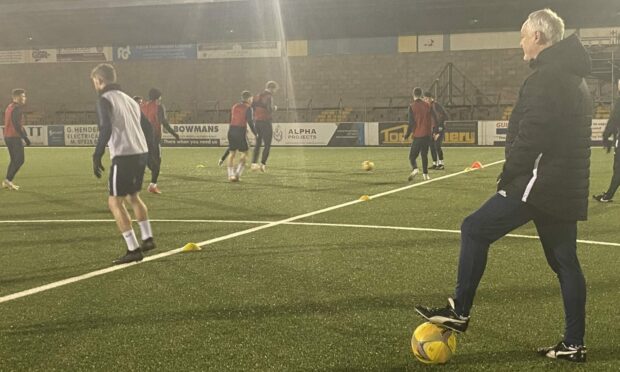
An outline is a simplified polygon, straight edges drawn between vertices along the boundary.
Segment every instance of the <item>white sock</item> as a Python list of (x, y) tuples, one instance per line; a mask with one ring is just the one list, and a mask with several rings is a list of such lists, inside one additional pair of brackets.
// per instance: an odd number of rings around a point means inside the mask
[(437, 162), (435, 161), (432, 162), (433, 165), (437, 165)]
[(149, 187), (155, 187), (158, 185), (155, 183), (151, 183), (150, 182)]
[(439, 160), (438, 163), (439, 165), (443, 165), (443, 160)]
[(138, 221), (139, 226), (141, 231), (141, 237), (143, 241), (149, 238), (153, 238), (153, 235), (150, 223), (148, 219), (143, 221)]
[(228, 176), (230, 177), (234, 176), (234, 167), (229, 166), (228, 169)]
[(237, 177), (240, 177), (242, 174), (245, 168), (245, 164), (241, 163), (237, 165), (236, 173)]
[(134, 251), (139, 248), (139, 244), (136, 237), (134, 232), (133, 229), (130, 230), (122, 233), (123, 236), (125, 240), (129, 251)]

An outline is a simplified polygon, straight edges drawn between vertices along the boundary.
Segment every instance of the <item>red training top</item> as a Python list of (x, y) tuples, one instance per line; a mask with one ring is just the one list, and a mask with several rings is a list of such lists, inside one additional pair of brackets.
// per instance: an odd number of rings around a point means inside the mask
[(431, 112), (431, 108), (429, 104), (420, 99), (417, 99), (411, 103), (410, 107), (410, 111), (413, 115), (413, 118), (415, 122), (415, 128), (413, 133), (413, 137), (416, 138), (431, 136), (433, 124)]
[(272, 92), (266, 90), (254, 97), (253, 103), (254, 111), (254, 119), (257, 121), (272, 121)]
[(249, 103), (241, 102), (237, 102), (231, 109), (231, 121), (230, 125), (234, 127), (247, 127), (248, 115), (247, 111), (250, 109)]
[[(3, 132), (4, 138), (20, 138), (23, 136), (14, 125), (12, 119), (13, 113), (16, 108), (19, 108), (19, 104), (15, 103), (16, 102), (11, 102), (8, 106), (5, 111), (4, 118), (4, 128)], [(20, 130), (23, 130), (23, 113), (20, 117), (20, 120), (18, 124), (20, 126)]]

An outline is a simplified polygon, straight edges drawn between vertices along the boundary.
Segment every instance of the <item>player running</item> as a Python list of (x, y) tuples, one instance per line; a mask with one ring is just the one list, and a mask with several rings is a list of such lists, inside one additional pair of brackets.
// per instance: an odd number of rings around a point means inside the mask
[[(252, 165), (252, 170), (260, 170), (265, 173), (267, 162), (270, 152), (273, 134), (272, 122), (273, 120), (273, 112), (277, 110), (277, 106), (273, 105), (273, 95), (279, 90), (279, 85), (274, 81), (270, 81), (266, 83), (266, 89), (254, 98), (252, 105), (254, 112), (254, 116), (257, 136), (256, 143), (253, 154)], [(260, 145), (264, 144), (260, 166), (258, 163), (258, 159), (260, 152)]]
[(149, 157), (148, 167), (151, 171), (151, 182), (147, 189), (150, 193), (161, 194), (161, 192), (157, 185), (161, 167), (161, 150), (162, 126), (171, 134), (178, 140), (179, 136), (171, 127), (168, 120), (165, 107), (161, 101), (162, 94), (160, 90), (153, 88), (149, 92), (149, 100), (140, 105), (141, 110), (153, 127), (153, 133), (154, 141), (156, 146), (153, 150), (153, 155)]
[[(253, 110), (251, 104), (252, 94), (248, 91), (243, 91), (241, 95), (241, 102), (236, 103), (231, 109), (231, 122), (229, 127), (228, 136), (230, 154), (228, 157), (228, 180), (232, 182), (240, 181), (240, 177), (244, 170), (249, 148), (246, 137), (247, 127), (249, 126), (253, 134), (256, 135), (253, 119)], [(235, 168), (234, 164), (234, 160), (238, 151), (240, 154), (239, 163)]]

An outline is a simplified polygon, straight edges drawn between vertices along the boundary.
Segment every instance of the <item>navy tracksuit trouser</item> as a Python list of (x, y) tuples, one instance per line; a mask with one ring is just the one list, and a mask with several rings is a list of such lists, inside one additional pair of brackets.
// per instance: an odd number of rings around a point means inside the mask
[(6, 145), (9, 152), (10, 162), (7, 170), (6, 177), (7, 181), (12, 181), (16, 175), (18, 171), (25, 162), (25, 158), (24, 145), (21, 138), (6, 137), (5, 140)]
[(606, 193), (606, 199), (612, 199), (620, 186), (620, 149), (617, 145), (615, 149), (613, 168), (613, 173), (611, 181), (608, 189)]
[(517, 199), (502, 196), (499, 193), (492, 197), (479, 209), (464, 220), (461, 229), (461, 247), (455, 296), (456, 312), (460, 315), (469, 316), (476, 290), (486, 267), (489, 245), (518, 227), (530, 221), (534, 221), (548, 263), (559, 279), (564, 306), (565, 318), (565, 342), (574, 345), (583, 345), (585, 326), (586, 285), (577, 255), (576, 245), (577, 233), (577, 221), (565, 221), (549, 215)]
[(410, 149), (409, 158), (412, 169), (417, 169), (417, 158), (420, 154), (422, 162), (423, 173), (426, 174), (428, 173), (428, 153), (430, 145), (432, 140), (430, 136), (424, 137), (414, 137)]
[(272, 123), (268, 121), (256, 121), (255, 126), (257, 132), (256, 141), (253, 154), (252, 163), (258, 163), (259, 156), (261, 143), (264, 144), (261, 160), (261, 164), (266, 165), (270, 152), (273, 135)]

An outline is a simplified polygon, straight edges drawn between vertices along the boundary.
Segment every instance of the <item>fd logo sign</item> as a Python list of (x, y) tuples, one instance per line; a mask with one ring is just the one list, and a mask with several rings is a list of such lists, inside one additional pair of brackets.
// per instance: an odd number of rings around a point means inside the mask
[(131, 54), (131, 50), (130, 46), (125, 46), (127, 47), (119, 47), (117, 50), (117, 58), (121, 60), (127, 60), (130, 58)]

